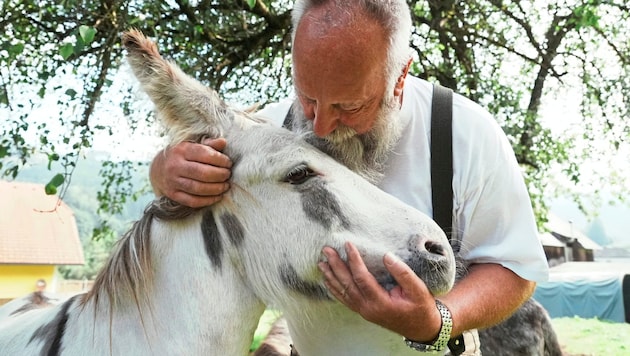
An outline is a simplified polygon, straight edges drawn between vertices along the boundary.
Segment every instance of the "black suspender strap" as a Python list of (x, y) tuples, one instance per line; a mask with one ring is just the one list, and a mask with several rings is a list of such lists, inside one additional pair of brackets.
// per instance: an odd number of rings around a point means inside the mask
[(293, 102), (290, 107), (285, 117), (283, 122), (282, 127), (292, 131), (293, 127), (294, 111), (294, 107), (296, 104), (296, 102)]
[(444, 231), (450, 240), (452, 233), (452, 218), (453, 202), (452, 179), (453, 175), (452, 152), (452, 91), (435, 83), (433, 89), (432, 109), (431, 118), (431, 173), (432, 195), (433, 218)]
[[(454, 253), (459, 253), (459, 241), (452, 236), (453, 188), (452, 190), (453, 168), (452, 139), (452, 90), (434, 83), (433, 90), (431, 121), (431, 174), (432, 196), (433, 218), (443, 230), (449, 239)], [(461, 355), (465, 350), (463, 334), (447, 342), (452, 355)]]

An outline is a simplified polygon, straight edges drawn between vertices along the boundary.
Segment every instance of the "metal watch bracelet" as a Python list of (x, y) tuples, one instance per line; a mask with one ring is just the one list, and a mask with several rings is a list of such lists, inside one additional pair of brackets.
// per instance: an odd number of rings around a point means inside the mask
[(438, 335), (434, 342), (430, 344), (426, 344), (411, 340), (405, 337), (404, 340), (407, 346), (415, 350), (423, 352), (437, 352), (445, 349), (450, 339), (453, 323), (450, 311), (442, 302), (436, 299), (436, 305), (441, 317), (441, 327)]

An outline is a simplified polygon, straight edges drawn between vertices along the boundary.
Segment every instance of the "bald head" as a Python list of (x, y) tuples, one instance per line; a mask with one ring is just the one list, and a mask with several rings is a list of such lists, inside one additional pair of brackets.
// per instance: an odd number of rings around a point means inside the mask
[[(292, 13), (293, 33), (293, 51), (305, 43), (295, 43), (296, 39), (303, 34), (304, 27), (300, 26), (304, 20), (309, 20), (311, 27), (310, 39), (333, 36), (335, 31), (337, 35), (342, 35), (342, 31), (348, 31), (356, 35), (353, 42), (351, 36), (345, 36), (343, 46), (349, 46), (356, 45), (356, 47), (346, 47), (345, 56), (353, 50), (358, 50), (357, 55), (372, 55), (365, 49), (370, 48), (385, 53), (385, 61), (382, 65), (390, 88), (411, 57), (409, 42), (412, 26), (409, 8), (405, 0), (296, 0)], [(337, 47), (330, 47), (329, 50), (340, 49)]]

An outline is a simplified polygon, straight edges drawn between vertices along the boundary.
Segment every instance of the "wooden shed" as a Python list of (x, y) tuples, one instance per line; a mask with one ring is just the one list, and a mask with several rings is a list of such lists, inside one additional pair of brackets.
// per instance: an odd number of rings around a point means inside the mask
[(548, 216), (548, 220), (544, 227), (550, 231), (540, 235), (540, 239), (546, 254), (548, 262), (551, 267), (567, 262), (576, 261), (590, 262), (594, 261), (594, 251), (603, 249), (601, 247), (578, 229), (569, 221), (564, 220), (555, 215), (550, 213)]
[(60, 265), (84, 265), (84, 256), (74, 215), (71, 209), (56, 196), (46, 195), (43, 184), (0, 181), (0, 304), (16, 297), (22, 296), (33, 291), (37, 280), (44, 279), (50, 286), (55, 274), (55, 266)]

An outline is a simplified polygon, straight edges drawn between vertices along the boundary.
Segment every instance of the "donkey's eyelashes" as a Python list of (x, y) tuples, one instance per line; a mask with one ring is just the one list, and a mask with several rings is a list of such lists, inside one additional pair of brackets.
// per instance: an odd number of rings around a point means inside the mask
[(302, 163), (289, 171), (284, 177), (283, 181), (294, 185), (303, 184), (311, 178), (317, 175), (309, 166), (304, 163)]

